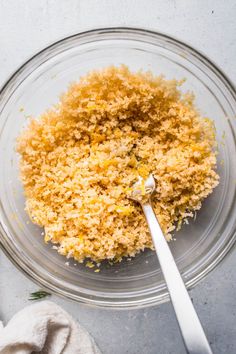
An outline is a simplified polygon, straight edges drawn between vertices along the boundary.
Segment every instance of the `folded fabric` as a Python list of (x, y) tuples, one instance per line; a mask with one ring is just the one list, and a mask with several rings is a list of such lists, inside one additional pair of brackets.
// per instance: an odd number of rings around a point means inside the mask
[(43, 354), (101, 354), (92, 337), (88, 334), (86, 330), (73, 320), (71, 316), (59, 306), (49, 301), (43, 301), (29, 306), (17, 313), (8, 323), (5, 328), (0, 322), (0, 354), (34, 354), (38, 353)]

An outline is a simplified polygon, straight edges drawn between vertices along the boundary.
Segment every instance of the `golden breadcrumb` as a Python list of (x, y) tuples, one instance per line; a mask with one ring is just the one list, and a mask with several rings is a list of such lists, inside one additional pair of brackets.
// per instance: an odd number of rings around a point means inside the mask
[(66, 93), (62, 95), (59, 104), (43, 114), (37, 119), (31, 119), (30, 123), (18, 139), (17, 149), (21, 156), (20, 164), (21, 176), (26, 196), (26, 209), (34, 223), (44, 227), (45, 231), (45, 241), (58, 244), (58, 252), (68, 257), (72, 257), (80, 262), (87, 258), (97, 262), (106, 259), (120, 260), (123, 256), (133, 256), (146, 248), (152, 248), (152, 243), (146, 222), (140, 207), (127, 198), (127, 192), (140, 175), (145, 179), (150, 172), (154, 175), (157, 187), (153, 202), (156, 214), (167, 239), (171, 239), (171, 232), (176, 228), (180, 228), (183, 220), (194, 215), (194, 211), (199, 209), (204, 198), (208, 196), (218, 183), (218, 176), (216, 172), (215, 131), (211, 121), (200, 116), (193, 103), (193, 97), (189, 95), (182, 95), (178, 88), (181, 83), (175, 80), (168, 81), (161, 77), (155, 77), (149, 73), (131, 73), (126, 66), (108, 68), (92, 72), (76, 83), (72, 84)]

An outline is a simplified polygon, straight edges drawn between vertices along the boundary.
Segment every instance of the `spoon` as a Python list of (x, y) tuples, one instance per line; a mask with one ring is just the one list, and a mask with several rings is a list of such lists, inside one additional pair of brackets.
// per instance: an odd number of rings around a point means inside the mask
[(151, 204), (151, 197), (155, 189), (155, 181), (153, 176), (150, 174), (146, 181), (140, 178), (138, 182), (134, 184), (131, 192), (129, 198), (141, 204), (152, 238), (161, 269), (163, 273), (174, 309), (187, 352), (191, 354), (212, 354), (212, 352), (203, 329), (193, 305), (184, 283), (168, 245), (157, 219)]

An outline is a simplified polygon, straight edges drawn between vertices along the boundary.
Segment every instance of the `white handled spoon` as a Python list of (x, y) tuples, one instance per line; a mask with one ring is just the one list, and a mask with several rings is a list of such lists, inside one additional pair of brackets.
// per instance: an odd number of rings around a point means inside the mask
[(155, 189), (155, 180), (151, 174), (146, 181), (138, 181), (133, 187), (129, 198), (140, 203), (146, 218), (156, 252), (169, 292), (182, 335), (186, 348), (187, 352), (191, 354), (212, 354), (212, 352), (203, 329), (193, 305), (172, 254), (153, 210), (151, 203), (151, 196)]

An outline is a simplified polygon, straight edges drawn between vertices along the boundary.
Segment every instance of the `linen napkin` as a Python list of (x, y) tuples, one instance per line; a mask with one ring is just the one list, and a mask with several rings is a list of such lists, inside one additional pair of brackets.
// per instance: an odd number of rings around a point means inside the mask
[(39, 303), (28, 306), (16, 314), (8, 323), (5, 328), (0, 321), (0, 354), (34, 354), (38, 353), (43, 354), (101, 354), (93, 339), (81, 325), (73, 320), (71, 316), (59, 306), (49, 301), (44, 301)]

